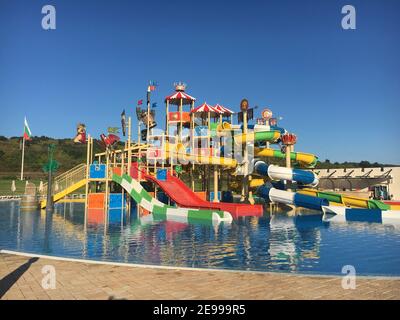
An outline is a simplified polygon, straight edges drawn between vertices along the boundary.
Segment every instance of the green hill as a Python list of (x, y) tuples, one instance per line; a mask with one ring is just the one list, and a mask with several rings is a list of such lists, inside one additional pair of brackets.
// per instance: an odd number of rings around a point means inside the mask
[[(44, 136), (38, 137), (34, 136), (31, 141), (26, 141), (25, 148), (24, 176), (29, 179), (33, 179), (45, 177), (42, 167), (47, 161), (49, 144), (55, 144), (55, 150), (54, 157), (59, 163), (59, 168), (56, 174), (66, 171), (80, 163), (86, 162), (86, 145), (76, 144), (70, 139), (54, 139)], [(14, 179), (19, 176), (21, 168), (21, 148), (22, 146), (20, 137), (15, 137), (7, 138), (0, 135), (0, 178), (7, 179)], [(97, 139), (94, 143), (94, 153), (104, 151)]]
[[(80, 163), (86, 162), (86, 145), (79, 144), (75, 144), (72, 139), (68, 138), (64, 139), (55, 139), (44, 136), (39, 137), (35, 136), (31, 141), (27, 141), (25, 147), (25, 155), (24, 176), (28, 179), (41, 179), (46, 177), (41, 167), (47, 162), (48, 148), (49, 144), (56, 144), (54, 158), (58, 161), (60, 166), (56, 174), (66, 171)], [(0, 179), (15, 179), (19, 177), (21, 166), (21, 137), (14, 137), (8, 138), (0, 135)], [(340, 163), (327, 160), (317, 163), (316, 168), (343, 168), (392, 166), (395, 165), (381, 164), (376, 162), (372, 163), (367, 161), (355, 162), (348, 162)], [(94, 140), (94, 153), (102, 152), (104, 149), (99, 140)], [(280, 161), (278, 159), (270, 162), (281, 165), (285, 165), (284, 160)]]

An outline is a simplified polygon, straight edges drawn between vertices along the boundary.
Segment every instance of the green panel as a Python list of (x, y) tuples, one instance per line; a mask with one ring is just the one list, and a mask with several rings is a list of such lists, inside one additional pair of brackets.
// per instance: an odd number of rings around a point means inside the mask
[(386, 210), (390, 210), (390, 205), (386, 204), (381, 201), (377, 200), (368, 200), (368, 208), (371, 209), (377, 209)]
[(153, 209), (153, 216), (154, 220), (166, 220), (167, 218), (167, 208), (165, 207), (154, 206)]
[(254, 139), (256, 141), (273, 141), (277, 140), (273, 137), (275, 136), (277, 131), (262, 131), (260, 132), (255, 132)]
[(120, 184), (122, 183), (122, 177), (116, 174), (113, 174), (112, 176), (112, 180), (117, 183)]
[(151, 202), (153, 198), (152, 197), (143, 187), (141, 191), (139, 194), (141, 197), (149, 202)]
[(202, 210), (198, 211), (192, 210), (188, 210), (188, 223), (193, 223), (206, 222), (212, 224), (212, 212), (210, 211)]
[(273, 156), (276, 158), (281, 158), (281, 159), (285, 158), (285, 154), (283, 153), (279, 150), (274, 150), (273, 152)]
[(325, 199), (331, 202), (342, 203), (342, 199), (341, 195), (333, 193), (327, 192), (317, 192), (317, 197)]
[(122, 178), (123, 176), (123, 180), (124, 179), (128, 181), (130, 184), (132, 181), (132, 177), (126, 174), (123, 174)]

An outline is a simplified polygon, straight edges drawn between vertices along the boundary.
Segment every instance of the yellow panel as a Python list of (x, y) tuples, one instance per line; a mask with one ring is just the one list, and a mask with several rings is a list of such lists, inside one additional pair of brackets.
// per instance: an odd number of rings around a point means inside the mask
[(269, 148), (261, 149), (257, 149), (256, 147), (255, 152), (256, 156), (261, 157), (273, 157), (274, 155), (274, 150)]
[(264, 184), (264, 182), (265, 184), (264, 179), (252, 179), (250, 182), (250, 187), (253, 188), (258, 187)]
[(317, 191), (315, 191), (307, 189), (302, 189), (304, 190), (299, 190), (298, 193), (301, 194), (313, 196), (317, 196)]
[(311, 154), (297, 152), (296, 156), (296, 160), (300, 162), (307, 163), (305, 164), (310, 164), (314, 162), (315, 160), (315, 156)]
[(368, 208), (368, 200), (366, 199), (359, 198), (346, 196), (342, 195), (342, 200), (345, 205), (348, 206), (356, 207), (361, 208)]

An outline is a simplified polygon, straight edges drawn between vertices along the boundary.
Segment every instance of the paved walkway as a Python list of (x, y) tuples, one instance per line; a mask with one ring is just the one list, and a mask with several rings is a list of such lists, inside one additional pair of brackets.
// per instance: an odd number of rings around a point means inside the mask
[[(267, 273), (229, 272), (147, 268), (76, 262), (22, 256), (1, 253), (0, 258), (0, 299), (7, 299), (396, 299), (400, 299), (400, 279), (376, 278), (357, 278), (356, 290), (344, 290), (341, 286), (341, 278), (335, 277), (316, 277)], [(42, 268), (46, 265), (51, 265), (55, 267), (56, 273), (56, 288), (44, 290), (41, 285), (43, 277)]]

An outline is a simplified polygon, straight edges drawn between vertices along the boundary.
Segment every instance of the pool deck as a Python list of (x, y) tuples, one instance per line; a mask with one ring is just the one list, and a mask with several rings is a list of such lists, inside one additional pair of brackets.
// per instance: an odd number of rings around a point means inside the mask
[[(193, 270), (174, 268), (157, 268), (83, 262), (44, 258), (4, 253), (0, 253), (0, 299), (10, 300), (19, 299), (42, 300), (79, 299), (143, 299), (147, 300), (186, 299), (337, 299), (387, 299), (396, 300), (400, 299), (400, 278), (362, 277), (356, 277), (356, 289), (343, 289), (341, 285), (342, 277), (296, 275), (269, 273), (260, 273), (233, 271)], [(56, 273), (56, 289), (42, 289), (42, 268), (46, 265), (54, 266)]]

